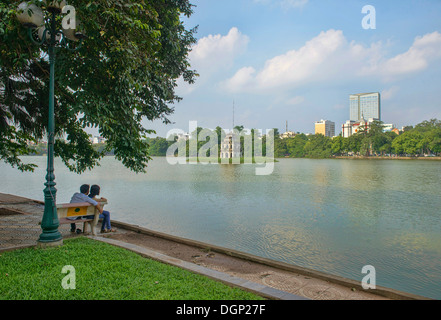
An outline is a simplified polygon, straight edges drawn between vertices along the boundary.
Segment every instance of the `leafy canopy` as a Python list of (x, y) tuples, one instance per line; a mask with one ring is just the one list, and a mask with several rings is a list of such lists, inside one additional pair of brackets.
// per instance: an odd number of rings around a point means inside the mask
[[(80, 173), (97, 165), (105, 151), (113, 150), (116, 158), (133, 171), (143, 172), (149, 160), (149, 146), (145, 138), (152, 130), (144, 128), (142, 122), (160, 119), (165, 123), (170, 123), (168, 116), (174, 112), (173, 104), (182, 99), (175, 94), (176, 80), (181, 77), (188, 83), (193, 83), (197, 75), (188, 62), (188, 54), (195, 39), (195, 29), (187, 30), (180, 17), (192, 15), (192, 6), (188, 0), (102, 0), (94, 1), (70, 0), (69, 4), (75, 7), (77, 19), (88, 37), (79, 50), (74, 52), (61, 48), (56, 50), (55, 81), (55, 115), (56, 137), (66, 137), (66, 142), (62, 139), (56, 139), (55, 152), (71, 170)], [(28, 38), (27, 31), (16, 19), (17, 8), (20, 1), (5, 0), (0, 3), (0, 158), (21, 170), (33, 170), (33, 165), (22, 164), (19, 156), (30, 152), (26, 142), (42, 140), (46, 135), (48, 116), (49, 78), (49, 66), (46, 47), (35, 46)], [(100, 153), (93, 149), (88, 134), (83, 130), (87, 127), (98, 128), (100, 135), (107, 139), (107, 149)], [(58, 20), (61, 29), (61, 14)]]

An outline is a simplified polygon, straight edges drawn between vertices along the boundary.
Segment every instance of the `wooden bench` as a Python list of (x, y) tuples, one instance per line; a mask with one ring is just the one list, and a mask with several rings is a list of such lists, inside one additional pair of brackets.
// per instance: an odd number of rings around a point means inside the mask
[[(83, 223), (83, 234), (86, 230), (86, 225), (88, 224), (90, 228), (93, 235), (96, 235), (95, 227), (97, 226), (99, 219), (100, 212), (91, 204), (87, 202), (81, 203), (73, 203), (57, 204), (57, 213), (60, 224)], [(67, 219), (76, 217), (83, 217), (83, 218), (76, 220)], [(103, 207), (108, 202), (98, 202)], [(95, 216), (91, 219), (85, 217), (87, 216)]]

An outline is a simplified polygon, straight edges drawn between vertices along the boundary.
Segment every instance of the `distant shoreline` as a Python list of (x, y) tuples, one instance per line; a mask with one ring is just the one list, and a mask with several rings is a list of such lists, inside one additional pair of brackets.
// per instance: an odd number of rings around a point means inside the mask
[(344, 159), (365, 160), (433, 160), (437, 161), (441, 160), (441, 157), (425, 157), (423, 156), (419, 157), (411, 156), (413, 157), (394, 156), (390, 157), (384, 156), (368, 156), (370, 157), (362, 156), (335, 156), (330, 158), (333, 159), (331, 158), (340, 159)]
[[(363, 160), (424, 160), (441, 161), (441, 156), (431, 157), (426, 157), (422, 156), (418, 157), (413, 156), (409, 157), (397, 156), (389, 156), (391, 157), (383, 156), (333, 156), (326, 158), (300, 157), (288, 157), (276, 157), (267, 159), (264, 157), (259, 158), (262, 162), (255, 161), (255, 159), (252, 160), (246, 159), (248, 161), (244, 161), (244, 158), (241, 158), (241, 164), (245, 163), (249, 163), (262, 164), (269, 161), (272, 162), (278, 162), (277, 159), (312, 159), (316, 160), (325, 159), (340, 159)], [(43, 156), (47, 156), (47, 154), (34, 154), (32, 155), (23, 155), (24, 157), (31, 156), (37, 156), (35, 157)], [(210, 162), (211, 158), (199, 158), (199, 162), (203, 161), (204, 162)], [(196, 161), (196, 158), (186, 157), (186, 162), (192, 161)], [(157, 157), (164, 158), (167, 156), (159, 155), (151, 155), (151, 157)], [(113, 155), (106, 155), (103, 157), (113, 157)], [(232, 163), (231, 158), (228, 162)], [(221, 164), (220, 158), (218, 160)]]

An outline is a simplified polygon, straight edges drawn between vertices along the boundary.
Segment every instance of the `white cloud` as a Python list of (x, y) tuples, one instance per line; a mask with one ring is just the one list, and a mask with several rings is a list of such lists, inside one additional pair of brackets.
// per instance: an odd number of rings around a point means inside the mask
[(227, 67), (231, 67), (235, 57), (239, 54), (243, 53), (246, 49), (249, 39), (246, 35), (243, 35), (235, 26), (229, 30), (228, 35), (208, 35), (207, 37), (201, 38), (193, 48), (189, 55), (189, 60), (193, 67), (200, 69), (202, 73), (215, 70), (223, 69)]
[(268, 87), (276, 85), (278, 86), (284, 83), (291, 82), (297, 82), (307, 77), (316, 72), (320, 72), (318, 68), (325, 61), (327, 57), (338, 49), (342, 44), (344, 39), (341, 31), (330, 30), (330, 31), (320, 33), (320, 35), (307, 42), (303, 47), (298, 50), (292, 50), (283, 55), (278, 56), (266, 62), (264, 69), (257, 75), (256, 79), (261, 86)]
[(432, 61), (441, 57), (441, 34), (436, 32), (417, 38), (407, 52), (388, 58), (386, 56), (386, 50), (381, 42), (372, 43), (369, 47), (359, 44), (354, 41), (348, 42), (341, 30), (331, 30), (322, 32), (317, 36), (308, 41), (300, 48), (275, 57), (268, 60), (259, 71), (250, 66), (239, 69), (234, 76), (223, 83), (224, 87), (231, 92), (265, 92), (277, 89), (292, 88), (309, 83), (316, 83), (326, 81), (350, 81), (364, 77), (369, 77), (386, 81), (426, 69)]
[(391, 88), (383, 90), (381, 93), (381, 96), (382, 100), (389, 100), (391, 99), (399, 92), (400, 88), (401, 87), (396, 86), (392, 86)]
[(199, 75), (195, 84), (189, 85), (181, 79), (178, 80), (178, 95), (188, 94), (207, 81), (217, 72), (227, 70), (232, 67), (236, 57), (246, 51), (249, 40), (247, 36), (242, 34), (236, 27), (232, 27), (226, 36), (221, 34), (213, 35), (209, 35), (200, 39), (193, 47), (188, 56), (192, 69), (195, 69)]
[(232, 78), (228, 80), (226, 84), (226, 88), (233, 92), (238, 91), (244, 91), (253, 90), (255, 81), (253, 75), (255, 74), (256, 70), (252, 67), (245, 67), (243, 68), (242, 68), (238, 71), (236, 73)]
[(290, 86), (301, 81), (309, 79), (313, 75), (321, 72), (319, 68), (327, 59), (330, 55), (343, 45), (345, 40), (341, 31), (329, 30), (329, 31), (320, 33), (320, 35), (307, 42), (301, 49), (289, 51), (285, 54), (275, 57), (267, 61), (262, 70), (258, 73), (253, 67), (245, 67), (241, 69), (230, 79), (225, 83), (226, 87), (232, 91), (264, 90), (287, 85)]
[(421, 71), (427, 69), (431, 61), (441, 57), (441, 35), (438, 31), (416, 38), (412, 46), (405, 52), (383, 62), (375, 69), (372, 71), (381, 73), (384, 76), (388, 78)]
[(195, 84), (188, 85), (181, 78), (178, 84), (179, 86), (178, 93), (181, 94), (189, 93), (194, 90), (200, 85), (209, 80), (212, 75), (220, 71), (225, 71), (232, 67), (236, 57), (246, 51), (249, 40), (247, 36), (242, 34), (235, 26), (229, 30), (228, 35), (223, 35), (219, 34), (215, 35), (209, 35), (198, 40), (198, 42), (193, 46), (192, 50), (189, 54), (189, 59), (192, 69), (195, 69), (200, 76), (197, 79)]

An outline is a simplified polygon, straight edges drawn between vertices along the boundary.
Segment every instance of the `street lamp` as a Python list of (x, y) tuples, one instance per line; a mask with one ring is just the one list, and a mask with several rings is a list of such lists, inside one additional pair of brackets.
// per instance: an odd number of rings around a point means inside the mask
[[(44, 212), (41, 224), (42, 232), (38, 240), (38, 244), (43, 247), (60, 245), (63, 243), (62, 236), (58, 229), (59, 223), (56, 206), (56, 194), (54, 168), (54, 129), (55, 125), (54, 114), (54, 81), (55, 59), (55, 47), (63, 47), (73, 51), (79, 49), (84, 36), (81, 32), (69, 28), (60, 30), (57, 29), (57, 17), (66, 5), (66, 1), (56, 0), (54, 1), (43, 1), (42, 7), (24, 2), (19, 5), (17, 17), (24, 27), (28, 28), (28, 33), (31, 40), (38, 45), (47, 45), (48, 49), (50, 69), (49, 104), (48, 135), (47, 166), (47, 170), (44, 194)], [(70, 47), (67, 39), (74, 41), (79, 41), (79, 45), (74, 48)], [(50, 13), (46, 19), (42, 8)]]

